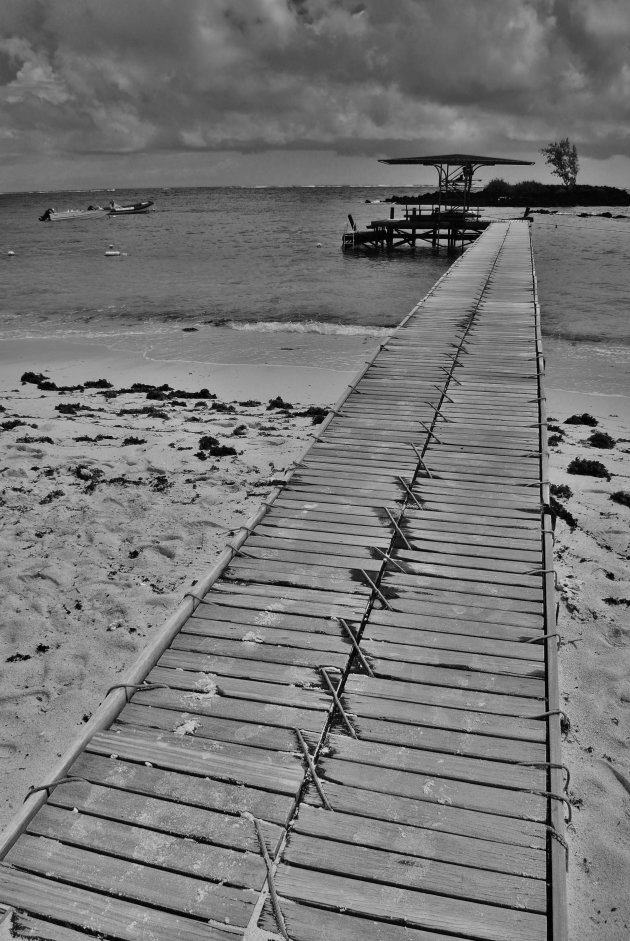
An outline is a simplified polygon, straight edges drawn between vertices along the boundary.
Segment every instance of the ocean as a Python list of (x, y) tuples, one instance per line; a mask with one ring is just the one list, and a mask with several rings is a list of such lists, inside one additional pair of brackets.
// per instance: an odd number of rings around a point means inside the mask
[[(338, 186), (275, 188), (178, 188), (144, 192), (138, 190), (0, 194), (0, 339), (36, 337), (105, 344), (113, 349), (136, 351), (153, 360), (255, 363), (358, 368), (366, 355), (408, 312), (446, 270), (453, 259), (427, 249), (387, 256), (341, 253), (341, 238), (350, 213), (359, 225), (389, 214), (388, 195), (417, 189)], [(630, 219), (623, 210), (611, 209), (614, 218), (598, 217), (607, 207), (559, 212), (557, 215), (534, 215), (533, 236), (549, 385), (578, 391), (630, 395)], [(48, 206), (60, 209), (129, 202), (145, 198), (155, 199), (155, 210), (146, 215), (92, 218), (43, 224), (38, 218)], [(122, 253), (114, 258), (104, 255), (110, 244)], [(507, 217), (518, 213), (493, 209), (488, 214)]]

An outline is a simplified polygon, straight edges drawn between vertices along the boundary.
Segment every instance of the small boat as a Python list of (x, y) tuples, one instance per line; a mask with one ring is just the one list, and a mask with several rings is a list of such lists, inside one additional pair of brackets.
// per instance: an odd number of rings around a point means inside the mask
[(39, 221), (45, 222), (48, 221), (61, 221), (70, 219), (97, 218), (101, 218), (109, 214), (109, 210), (99, 206), (90, 205), (87, 209), (73, 209), (57, 211), (55, 208), (49, 208), (39, 217)]
[(141, 201), (128, 205), (120, 205), (111, 200), (108, 212), (109, 215), (115, 215), (132, 214), (145, 213), (149, 211), (150, 207), (154, 205), (154, 200), (147, 200)]

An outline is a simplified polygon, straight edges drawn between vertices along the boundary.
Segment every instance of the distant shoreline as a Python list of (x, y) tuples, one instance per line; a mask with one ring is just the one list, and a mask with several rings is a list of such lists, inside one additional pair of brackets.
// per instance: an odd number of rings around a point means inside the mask
[[(481, 207), (492, 206), (526, 208), (530, 206), (543, 207), (630, 206), (630, 194), (627, 190), (609, 186), (579, 185), (568, 189), (555, 184), (545, 184), (534, 181), (525, 181), (514, 184), (510, 184), (501, 179), (491, 180), (483, 190), (470, 193), (470, 206)], [(436, 190), (430, 193), (422, 192), (415, 197), (407, 196), (393, 196), (386, 202), (401, 203), (412, 199), (422, 204), (437, 202), (439, 194)]]

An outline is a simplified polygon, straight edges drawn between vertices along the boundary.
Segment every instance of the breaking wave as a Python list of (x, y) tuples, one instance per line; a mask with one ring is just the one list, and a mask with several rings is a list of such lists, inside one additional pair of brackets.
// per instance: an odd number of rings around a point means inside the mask
[(383, 327), (363, 325), (358, 324), (354, 325), (328, 322), (306, 321), (299, 322), (289, 321), (285, 322), (277, 321), (242, 321), (224, 320), (214, 322), (213, 326), (219, 326), (243, 332), (274, 333), (291, 333), (354, 336), (386, 337), (393, 331), (394, 327)]

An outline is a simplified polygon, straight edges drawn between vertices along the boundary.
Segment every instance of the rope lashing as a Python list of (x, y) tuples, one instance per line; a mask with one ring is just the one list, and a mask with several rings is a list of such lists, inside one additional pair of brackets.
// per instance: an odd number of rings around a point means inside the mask
[(566, 780), (563, 789), (566, 795), (570, 781), (570, 772), (568, 768), (565, 764), (549, 762), (537, 762), (525, 760), (512, 762), (514, 764), (520, 766), (538, 768), (545, 768), (561, 770), (566, 772)]
[(361, 569), (360, 571), (364, 578), (369, 584), (374, 592), (385, 606), (388, 610), (392, 610), (391, 606), (388, 601), (379, 588), (366, 572), (366, 571)]
[(525, 643), (530, 644), (537, 644), (548, 639), (555, 637), (557, 638), (558, 647), (560, 647), (561, 639), (561, 635), (557, 632), (553, 632), (544, 634), (539, 637), (535, 637), (525, 641)]
[(436, 384), (432, 384), (433, 388), (435, 388), (449, 403), (453, 404), (453, 400), (447, 393), (447, 392)]
[(567, 841), (558, 832), (553, 825), (547, 824), (546, 829), (550, 836), (556, 840), (565, 850), (565, 857), (566, 871), (569, 872), (569, 847)]
[(545, 719), (557, 715), (561, 718), (561, 729), (563, 722), (567, 733), (571, 727), (571, 723), (567, 714), (562, 709), (555, 709), (553, 710), (549, 710), (539, 714), (533, 715), (520, 715), (515, 717), (515, 718), (536, 720), (534, 721)]
[(531, 789), (526, 792), (534, 795), (543, 797), (563, 803), (568, 808), (568, 819), (564, 819), (568, 826), (572, 821), (572, 807), (568, 797), (563, 794), (559, 795), (549, 791), (542, 791)]
[(388, 507), (383, 507), (387, 513), (394, 528), (404, 543), (407, 549), (411, 550), (411, 546), (404, 534), (400, 528), (397, 522), (394, 518), (392, 513)]
[(267, 877), (274, 914), (281, 933), (285, 941), (291, 941), (281, 909), (275, 885), (273, 864), (270, 858), (264, 838), (259, 820), (248, 812), (241, 815), (254, 823), (261, 852), (267, 871)]
[(524, 575), (531, 576), (537, 575), (535, 576), (554, 575), (554, 585), (557, 590), (558, 586), (558, 578), (556, 570), (553, 568), (546, 568), (544, 569), (535, 569), (529, 570), (523, 573)]
[(454, 381), (457, 385), (461, 385), (461, 383), (455, 376), (452, 371), (453, 370), (449, 371), (445, 366), (439, 365), (438, 369), (439, 368), (446, 373), (448, 377)]
[(424, 404), (425, 404), (434, 409), (434, 413), (442, 418), (446, 422), (451, 422), (442, 412), (439, 407), (430, 402), (425, 400)]
[(241, 547), (236, 547), (232, 544), (228, 544), (228, 546), (233, 552), (234, 556), (241, 556), (253, 559), (258, 559), (260, 558), (249, 551), (244, 549)]
[(430, 437), (433, 437), (438, 444), (442, 444), (442, 441), (438, 437), (424, 422), (419, 419), (417, 419), (418, 422), (423, 428)]
[(423, 509), (423, 507), (413, 492), (410, 486), (404, 479), (401, 475), (397, 475), (397, 478), (400, 482), (408, 495), (413, 501), (416, 505), (418, 509)]
[(374, 546), (373, 549), (382, 555), (385, 562), (393, 564), (402, 574), (409, 574), (399, 563), (396, 559), (395, 559), (387, 552), (379, 547)]
[(321, 665), (320, 671), (325, 680), (334, 702), (343, 722), (351, 736), (356, 739), (357, 735), (347, 716), (335, 689), (329, 677), (327, 668)]
[(333, 809), (323, 789), (320, 781), (311, 755), (306, 742), (300, 729), (295, 726), (294, 731), (298, 739), (299, 744), (308, 765), (311, 777), (325, 808), (332, 811)]
[(366, 672), (370, 677), (374, 677), (374, 673), (369, 663), (367, 662), (354, 633), (347, 622), (341, 617), (337, 616), (336, 620), (340, 623), (347, 633), (353, 647), (358, 656), (361, 663)]
[(130, 701), (129, 690), (133, 690), (133, 692), (142, 691), (149, 691), (155, 689), (168, 689), (169, 687), (164, 684), (156, 683), (148, 683), (144, 682), (139, 684), (125, 684), (123, 683), (111, 685), (105, 694), (105, 698), (113, 691), (117, 689), (125, 689), (127, 703)]
[(47, 797), (50, 797), (52, 791), (58, 786), (62, 784), (76, 782), (90, 783), (87, 779), (79, 776), (71, 775), (63, 775), (45, 784), (31, 787), (27, 792), (23, 802), (24, 803), (34, 794), (42, 791), (46, 791)]
[(194, 592), (189, 591), (184, 593), (183, 597), (184, 599), (188, 598), (188, 597), (197, 602), (193, 610), (196, 610), (196, 607), (203, 602), (203, 598), (195, 594)]
[(430, 479), (432, 479), (432, 475), (424, 460), (423, 459), (419, 450), (414, 443), (411, 443), (411, 446), (415, 453), (419, 463), (423, 468)]

